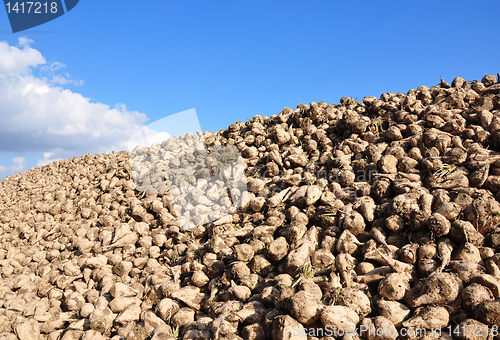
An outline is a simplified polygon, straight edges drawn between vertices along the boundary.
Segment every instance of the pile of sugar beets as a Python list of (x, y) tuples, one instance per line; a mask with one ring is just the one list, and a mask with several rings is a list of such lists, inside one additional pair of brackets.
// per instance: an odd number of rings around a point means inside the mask
[[(500, 84), (497, 76), (487, 75), (480, 81), (467, 81), (459, 77), (430, 88), (424, 85), (405, 93), (383, 93), (380, 98), (367, 97), (361, 102), (345, 97), (332, 106), (322, 102), (290, 108), (268, 118), (257, 115), (246, 123), (236, 122), (225, 131), (200, 133), (209, 147), (234, 146), (244, 158), (249, 195), (244, 195), (239, 209), (215, 221), (192, 228), (180, 228), (170, 195), (137, 190), (127, 152), (91, 155), (55, 162), (0, 181), (0, 340), (78, 339), (89, 340), (243, 339), (247, 340), (324, 339), (367, 340), (455, 338), (473, 340), (498, 338), (500, 321)], [(161, 153), (153, 155), (161, 162)]]

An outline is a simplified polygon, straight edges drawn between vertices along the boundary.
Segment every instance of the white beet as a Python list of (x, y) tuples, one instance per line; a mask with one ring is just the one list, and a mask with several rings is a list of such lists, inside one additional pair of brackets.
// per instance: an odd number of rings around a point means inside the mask
[[(488, 75), (481, 80), (468, 82), (459, 77), (431, 87), (423, 86), (405, 93), (384, 93), (379, 97), (341, 98), (340, 104), (311, 103), (285, 109), (269, 118), (257, 115), (246, 122), (235, 122), (223, 131), (188, 133), (128, 152), (84, 156), (52, 163), (0, 180), (0, 338), (9, 340), (134, 339), (290, 339), (323, 338), (318, 334), (304, 334), (300, 331), (336, 326), (340, 329), (364, 326), (388, 330), (423, 327), (491, 326), (500, 324), (500, 205), (500, 85), (496, 76)], [(344, 340), (394, 340), (394, 334), (346, 335)], [(407, 336), (408, 340), (438, 340), (438, 335)], [(478, 340), (483, 338), (455, 332), (456, 339)], [(440, 338), (452, 339), (443, 331)]]

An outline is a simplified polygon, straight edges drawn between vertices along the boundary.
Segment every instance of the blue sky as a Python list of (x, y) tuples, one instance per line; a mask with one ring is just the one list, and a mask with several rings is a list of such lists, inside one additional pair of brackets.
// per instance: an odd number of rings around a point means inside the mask
[(361, 99), (366, 96), (379, 96), (385, 92), (405, 92), (420, 85), (435, 86), (442, 77), (449, 82), (457, 75), (469, 80), (500, 72), (500, 36), (498, 28), (499, 1), (425, 1), (413, 2), (391, 1), (188, 1), (112, 1), (82, 0), (71, 12), (46, 24), (15, 34), (11, 33), (6, 11), (0, 8), (0, 78), (0, 178), (53, 160), (118, 148), (140, 126), (195, 107), (202, 130), (216, 131), (238, 120), (244, 121), (257, 114), (268, 116), (279, 113), (286, 106), (295, 108), (300, 102), (323, 101), (336, 104), (343, 95)]

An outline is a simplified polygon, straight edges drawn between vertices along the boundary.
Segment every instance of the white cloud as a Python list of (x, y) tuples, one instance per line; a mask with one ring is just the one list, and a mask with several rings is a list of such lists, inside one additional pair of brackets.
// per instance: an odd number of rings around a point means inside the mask
[(44, 152), (43, 155), (43, 159), (38, 160), (37, 167), (42, 167), (46, 165), (62, 159), (63, 158), (54, 158), (55, 154), (54, 152)]
[[(143, 126), (147, 119), (146, 114), (128, 110), (124, 104), (117, 104), (113, 107), (102, 103), (94, 103), (80, 94), (59, 86), (68, 84), (83, 85), (83, 80), (72, 80), (69, 74), (56, 74), (58, 70), (66, 68), (65, 63), (57, 62), (48, 63), (39, 51), (31, 47), (32, 39), (20, 38), (17, 46), (11, 46), (6, 42), (0, 42), (0, 152), (37, 153), (43, 154), (43, 158), (38, 160), (37, 166), (42, 166), (55, 161), (85, 154), (124, 150), (128, 149), (130, 136), (139, 131), (141, 138), (140, 145), (159, 143), (169, 138), (169, 134), (160, 129)], [(12, 174), (26, 169), (26, 158), (16, 156), (13, 160), (14, 166), (0, 166), (0, 174)], [(40, 71), (40, 77), (33, 74), (35, 70)]]
[(9, 176), (22, 171), (25, 170), (27, 160), (23, 157), (13, 157), (12, 161), (14, 165), (9, 167), (0, 166), (0, 174), (5, 174), (6, 172)]
[[(31, 47), (32, 40), (20, 37), (18, 46), (9, 46), (7, 42), (0, 42), (0, 151), (45, 153), (43, 159), (39, 160), (40, 165), (56, 160), (91, 153), (126, 150), (129, 138), (142, 127), (148, 117), (143, 113), (128, 110), (124, 104), (118, 104), (113, 107), (102, 103), (94, 103), (80, 94), (56, 85), (57, 84), (83, 84), (83, 82), (70, 80), (68, 75), (63, 76), (52, 73), (57, 70), (65, 67), (64, 63), (54, 62), (48, 65), (41, 53)], [(48, 77), (38, 77), (33, 74), (33, 69), (48, 72)], [(165, 139), (165, 135), (153, 136), (153, 140)], [(5, 172), (12, 168), (1, 167), (0, 171)]]
[[(57, 74), (55, 72), (61, 69), (66, 68), (66, 64), (57, 61), (47, 65), (42, 66), (39, 68), (41, 72), (49, 73), (50, 83), (63, 85), (70, 84), (78, 86), (85, 84), (83, 80), (74, 80), (69, 78), (71, 78), (70, 74), (66, 73), (65, 75)], [(44, 77), (40, 79), (46, 80), (48, 78)]]
[(70, 76), (69, 74), (64, 75), (66, 76), (56, 75), (52, 75), (52, 79), (49, 81), (53, 84), (59, 84), (63, 85), (70, 84), (77, 86), (80, 86), (84, 84), (84, 81), (82, 80), (78, 80), (78, 81), (70, 79), (69, 80)]
[(32, 68), (46, 63), (45, 58), (36, 50), (31, 48), (29, 44), (33, 42), (32, 40), (22, 37), (19, 41), (18, 47), (10, 46), (5, 42), (0, 42), (0, 75), (12, 75), (17, 76), (31, 73)]
[(149, 147), (154, 144), (159, 144), (171, 137), (167, 132), (158, 132), (154, 130), (147, 126), (144, 126), (130, 137), (129, 141), (128, 139), (127, 151), (132, 151), (136, 146), (145, 147)]
[(59, 62), (55, 61), (57, 62), (53, 62), (49, 65), (46, 65), (42, 67), (41, 66), (41, 71), (50, 72), (54, 72), (62, 68), (66, 68), (66, 65), (63, 63)]

